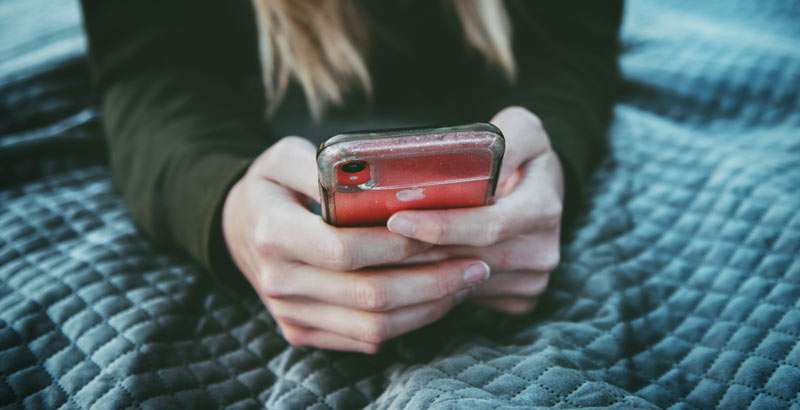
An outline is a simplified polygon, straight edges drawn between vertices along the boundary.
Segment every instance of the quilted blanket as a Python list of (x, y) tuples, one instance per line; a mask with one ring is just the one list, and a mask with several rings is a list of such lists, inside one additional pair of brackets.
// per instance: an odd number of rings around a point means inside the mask
[(91, 107), (79, 13), (75, 0), (0, 0), (0, 408), (275, 408), (512, 409), (552, 407), (800, 409), (800, 0), (632, 0), (626, 5), (621, 63), (625, 84), (610, 132), (611, 153), (593, 181), (588, 209), (564, 248), (564, 258), (538, 311), (529, 317), (511, 318), (464, 306), (439, 323), (398, 339), (377, 357), (288, 347), (255, 297), (234, 300), (215, 288), (197, 266), (181, 255), (154, 248), (138, 233), (110, 179), (95, 111)]

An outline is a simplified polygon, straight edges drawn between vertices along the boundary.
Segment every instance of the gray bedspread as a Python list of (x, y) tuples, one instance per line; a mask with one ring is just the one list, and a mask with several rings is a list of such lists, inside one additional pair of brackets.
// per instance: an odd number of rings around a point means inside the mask
[(594, 180), (587, 213), (564, 248), (564, 259), (538, 312), (526, 318), (507, 318), (465, 306), (441, 322), (391, 343), (378, 357), (288, 347), (256, 298), (229, 299), (186, 257), (155, 248), (138, 234), (105, 166), (97, 116), (91, 108), (78, 10), (74, 0), (0, 0), (0, 408), (197, 408), (227, 406), (239, 408), (431, 408), (518, 409), (536, 407), (696, 408), (800, 408), (800, 0), (633, 0), (627, 5), (621, 63), (625, 84), (610, 133), (611, 153)]

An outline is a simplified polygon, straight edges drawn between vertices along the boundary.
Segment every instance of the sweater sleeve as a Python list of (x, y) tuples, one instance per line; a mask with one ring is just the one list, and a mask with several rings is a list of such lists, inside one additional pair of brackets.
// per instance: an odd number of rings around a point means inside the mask
[(606, 134), (618, 81), (618, 35), (622, 14), (622, 1), (589, 1), (568, 0), (559, 2), (537, 1), (523, 1), (509, 2), (509, 10), (515, 21), (515, 51), (519, 67), (518, 80), (505, 105), (514, 104), (524, 106), (539, 116), (564, 167), (566, 185), (565, 220), (573, 219), (580, 204), (585, 185), (593, 170), (603, 157), (607, 145)]
[(110, 151), (110, 162), (115, 184), (122, 194), (136, 222), (143, 232), (159, 244), (183, 249), (213, 273), (228, 270), (230, 262), (221, 239), (220, 211), (229, 187), (243, 174), (253, 158), (267, 147), (270, 141), (260, 128), (257, 114), (234, 89), (233, 80), (236, 73), (229, 67), (239, 67), (248, 54), (246, 36), (240, 36), (226, 2), (211, 0), (176, 0), (165, 2), (150, 0), (83, 0), (84, 23), (89, 39), (91, 69), (102, 103), (103, 122)]

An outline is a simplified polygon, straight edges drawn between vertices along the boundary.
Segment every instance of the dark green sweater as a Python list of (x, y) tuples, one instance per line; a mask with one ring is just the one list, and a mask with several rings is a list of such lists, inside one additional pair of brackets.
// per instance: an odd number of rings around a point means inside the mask
[(538, 1), (506, 0), (514, 28), (513, 46), (518, 65), (518, 80), (511, 85), (474, 50), (466, 45), (457, 17), (446, 0), (358, 1), (366, 13), (371, 42), (366, 54), (375, 90), (370, 99), (358, 92), (351, 93), (342, 107), (331, 109), (320, 124), (311, 120), (301, 90), (295, 84), (274, 116), (265, 121), (254, 12), (250, 0), (82, 0), (89, 41), (91, 64), (102, 103), (102, 111), (114, 178), (140, 228), (155, 241), (183, 249), (214, 272), (228, 267), (221, 235), (219, 213), (228, 190), (255, 157), (283, 135), (301, 135), (316, 142), (341, 131), (373, 128), (486, 121), (503, 107), (520, 104), (540, 116), (566, 169), (568, 210), (573, 210), (589, 173), (601, 157), (617, 75), (616, 65), (617, 35), (621, 17), (622, 1)]

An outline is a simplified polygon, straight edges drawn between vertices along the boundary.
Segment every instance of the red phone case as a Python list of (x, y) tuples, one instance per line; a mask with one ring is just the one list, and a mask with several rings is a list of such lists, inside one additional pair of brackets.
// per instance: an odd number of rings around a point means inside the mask
[(497, 182), (497, 178), (505, 147), (503, 136), (499, 129), (487, 122), (451, 127), (361, 132), (336, 135), (320, 146), (317, 157), (323, 217), (328, 223), (339, 226), (353, 226), (382, 224), (394, 213), (401, 210), (454, 208), (484, 205), (492, 201)]

